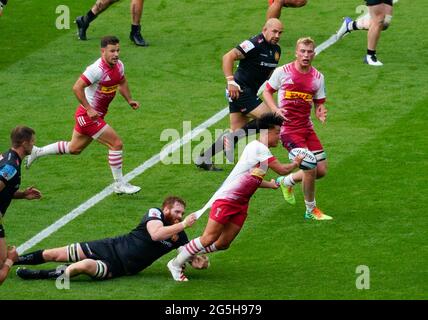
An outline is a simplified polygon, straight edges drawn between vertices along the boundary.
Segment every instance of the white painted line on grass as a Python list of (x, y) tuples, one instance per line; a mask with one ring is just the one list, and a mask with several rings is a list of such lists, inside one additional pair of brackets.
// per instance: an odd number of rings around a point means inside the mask
[[(189, 142), (203, 131), (224, 118), (229, 112), (228, 107), (226, 107), (198, 126), (186, 134), (185, 136), (164, 148), (161, 152), (153, 156), (142, 164), (124, 176), (125, 181), (129, 181), (155, 165), (161, 161), (170, 154)], [(79, 206), (52, 224), (18, 247), (17, 250), (20, 255), (37, 244), (86, 211), (113, 193), (113, 185), (111, 184), (103, 190), (83, 203)]]

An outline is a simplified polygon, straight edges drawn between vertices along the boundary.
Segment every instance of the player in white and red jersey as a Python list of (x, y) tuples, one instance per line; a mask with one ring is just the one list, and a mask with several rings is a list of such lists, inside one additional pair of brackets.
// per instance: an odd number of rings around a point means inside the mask
[(206, 228), (202, 236), (194, 239), (184, 246), (178, 255), (168, 263), (168, 267), (175, 281), (187, 281), (182, 268), (184, 263), (200, 252), (208, 253), (220, 250), (226, 250), (240, 231), (247, 216), (249, 200), (259, 187), (277, 189), (278, 187), (274, 180), (268, 181), (263, 179), (269, 168), (280, 174), (289, 173), (300, 165), (303, 157), (297, 157), (292, 164), (282, 164), (270, 152), (269, 147), (275, 147), (278, 143), (282, 118), (271, 113), (267, 113), (257, 120), (260, 133), (259, 139), (248, 144), (244, 150), (237, 164), (219, 189), (215, 194)]
[[(292, 188), (296, 183), (302, 181), (306, 207), (305, 218), (319, 220), (328, 220), (332, 219), (316, 207), (315, 194), (315, 180), (325, 176), (327, 169), (327, 161), (323, 147), (314, 130), (310, 113), (314, 104), (316, 117), (324, 124), (328, 113), (324, 105), (326, 99), (324, 81), (324, 76), (312, 66), (312, 61), (315, 56), (314, 50), (315, 46), (314, 41), (310, 38), (302, 38), (297, 41), (296, 48), (296, 60), (276, 69), (268, 81), (263, 95), (265, 103), (274, 111), (283, 116), (284, 122), (281, 128), (281, 140), (285, 148), (289, 151), (294, 148), (306, 148), (314, 153), (317, 159), (317, 167), (311, 170), (301, 170), (282, 179), (281, 187), (283, 191), (285, 200), (292, 204), (296, 204)], [(278, 108), (272, 95), (278, 90)]]
[(73, 90), (80, 104), (75, 113), (75, 125), (71, 141), (60, 141), (40, 148), (34, 147), (31, 154), (26, 160), (27, 170), (37, 158), (49, 155), (56, 155), (68, 154), (79, 155), (94, 139), (109, 148), (108, 158), (114, 181), (114, 193), (133, 194), (140, 191), (140, 187), (134, 186), (124, 181), (122, 171), (122, 152), (123, 146), (122, 141), (113, 128), (108, 125), (103, 119), (107, 113), (109, 105), (118, 91), (133, 109), (139, 108), (139, 102), (132, 99), (127, 80), (124, 74), (124, 65), (119, 59), (120, 46), (119, 39), (113, 36), (107, 36), (101, 39), (101, 58), (87, 68), (73, 86)]

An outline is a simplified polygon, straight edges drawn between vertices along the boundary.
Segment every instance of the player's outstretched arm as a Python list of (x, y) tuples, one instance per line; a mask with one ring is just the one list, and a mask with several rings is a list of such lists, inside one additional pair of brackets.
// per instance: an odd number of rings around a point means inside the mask
[(153, 241), (160, 241), (168, 239), (172, 236), (182, 231), (186, 228), (191, 226), (197, 221), (196, 216), (193, 212), (185, 218), (183, 222), (176, 223), (170, 226), (164, 226), (163, 222), (159, 220), (152, 220), (147, 223), (147, 229)]
[(279, 185), (274, 181), (276, 180), (272, 179), (269, 181), (265, 180), (264, 179), (260, 185), (260, 188), (268, 188), (275, 189), (279, 188)]
[(273, 161), (268, 165), (272, 170), (281, 175), (285, 175), (289, 173), (294, 170), (294, 169), (299, 167), (305, 155), (303, 154), (299, 154), (301, 155), (296, 156), (292, 163), (287, 164), (283, 164), (281, 163), (277, 160)]

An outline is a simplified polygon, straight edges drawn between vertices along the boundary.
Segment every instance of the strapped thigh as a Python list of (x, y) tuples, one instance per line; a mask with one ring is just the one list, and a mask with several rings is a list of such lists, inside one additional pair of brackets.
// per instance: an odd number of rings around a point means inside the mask
[(71, 244), (66, 247), (67, 249), (67, 258), (68, 262), (77, 262), (81, 260), (79, 253), (80, 244), (78, 243), (73, 243), (75, 244)]
[(91, 278), (100, 280), (106, 278), (108, 274), (108, 268), (107, 264), (104, 261), (100, 260), (96, 260), (97, 265), (97, 269), (95, 275)]

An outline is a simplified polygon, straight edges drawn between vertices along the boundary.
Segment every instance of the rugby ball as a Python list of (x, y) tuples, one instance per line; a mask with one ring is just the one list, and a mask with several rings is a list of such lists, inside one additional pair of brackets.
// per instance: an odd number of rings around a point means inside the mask
[(317, 161), (315, 155), (310, 151), (304, 148), (293, 148), (289, 153), (289, 157), (290, 161), (293, 161), (297, 155), (298, 155), (304, 152), (305, 156), (300, 165), (300, 168), (304, 170), (309, 170), (315, 168), (317, 164)]

